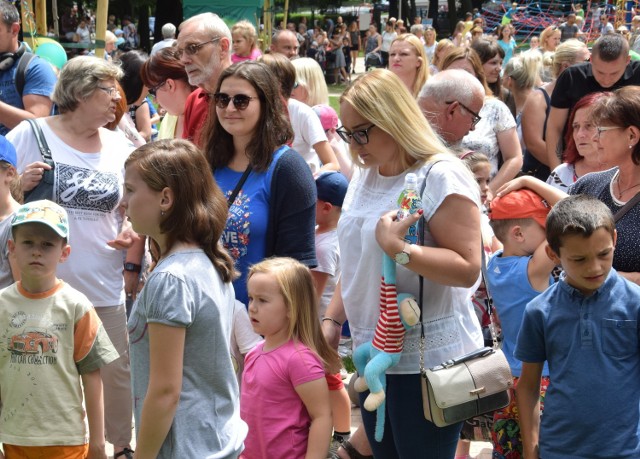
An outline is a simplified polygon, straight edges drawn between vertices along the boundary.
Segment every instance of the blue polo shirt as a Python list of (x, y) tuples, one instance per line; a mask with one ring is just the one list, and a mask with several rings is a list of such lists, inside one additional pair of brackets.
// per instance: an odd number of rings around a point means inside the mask
[(544, 414), (541, 422), (539, 446), (541, 458), (548, 459), (599, 458), (636, 459), (640, 457), (640, 352), (639, 348), (640, 298), (640, 287), (619, 276), (613, 268), (602, 286), (590, 296), (586, 297), (568, 284), (563, 278), (529, 303), (526, 308), (514, 355), (523, 362), (549, 362), (550, 384), (546, 393)]

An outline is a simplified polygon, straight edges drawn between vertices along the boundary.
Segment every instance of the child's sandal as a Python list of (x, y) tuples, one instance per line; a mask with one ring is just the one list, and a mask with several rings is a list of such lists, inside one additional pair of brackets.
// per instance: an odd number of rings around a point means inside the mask
[(341, 446), (349, 456), (350, 459), (373, 459), (373, 456), (371, 455), (366, 456), (357, 451), (353, 445), (351, 444), (349, 440), (345, 440), (342, 444)]
[(126, 459), (133, 459), (133, 455), (134, 451), (129, 448), (125, 447), (122, 451), (119, 452), (114, 455), (114, 459), (118, 459), (117, 458), (122, 456)]

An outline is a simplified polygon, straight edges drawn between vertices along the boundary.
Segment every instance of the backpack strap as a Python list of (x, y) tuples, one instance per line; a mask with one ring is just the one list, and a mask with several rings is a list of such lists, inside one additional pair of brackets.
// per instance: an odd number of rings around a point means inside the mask
[(24, 88), (26, 81), (26, 71), (30, 63), (36, 56), (34, 53), (25, 52), (19, 59), (17, 68), (15, 76), (15, 85), (20, 98), (22, 98)]

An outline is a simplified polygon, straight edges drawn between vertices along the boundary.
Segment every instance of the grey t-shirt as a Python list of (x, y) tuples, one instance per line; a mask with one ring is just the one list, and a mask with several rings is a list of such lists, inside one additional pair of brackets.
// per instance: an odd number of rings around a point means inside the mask
[(186, 328), (182, 390), (178, 407), (170, 430), (157, 458), (235, 458), (240, 454), (248, 428), (239, 415), (239, 393), (230, 353), (230, 337), (235, 296), (232, 285), (223, 283), (203, 250), (194, 249), (176, 252), (161, 260), (149, 277), (133, 307), (129, 321), (130, 349), (135, 422), (139, 429), (142, 409), (149, 381), (149, 338), (147, 323), (153, 323)]
[(13, 213), (0, 222), (0, 288), (4, 288), (14, 283), (14, 281), (9, 261), (8, 240), (11, 239), (11, 223), (14, 214)]

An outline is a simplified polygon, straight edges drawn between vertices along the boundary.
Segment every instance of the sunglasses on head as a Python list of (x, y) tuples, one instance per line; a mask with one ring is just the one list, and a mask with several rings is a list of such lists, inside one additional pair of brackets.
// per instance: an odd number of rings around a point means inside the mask
[(215, 93), (214, 96), (214, 100), (217, 107), (221, 109), (226, 109), (231, 101), (233, 102), (233, 106), (238, 110), (245, 110), (248, 106), (251, 100), (258, 99), (258, 97), (253, 97), (246, 95), (242, 94), (238, 94), (231, 96), (225, 93)]

